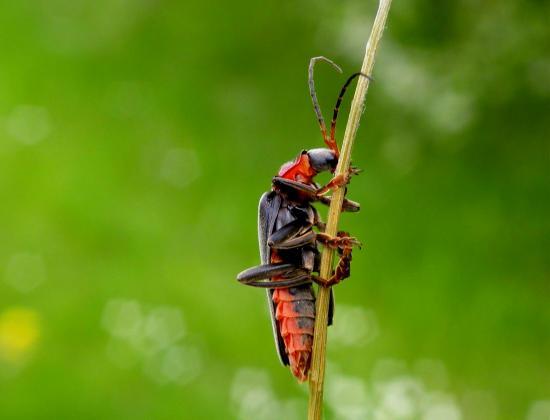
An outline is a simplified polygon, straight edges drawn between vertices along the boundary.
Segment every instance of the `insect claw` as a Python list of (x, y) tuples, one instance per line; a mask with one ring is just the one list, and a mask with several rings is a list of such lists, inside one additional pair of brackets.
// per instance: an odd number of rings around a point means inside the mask
[(351, 236), (346, 232), (338, 232), (337, 236), (333, 237), (327, 234), (323, 233), (318, 233), (316, 238), (318, 242), (329, 248), (336, 249), (340, 250), (351, 249), (355, 246), (361, 248), (362, 244), (357, 238)]
[(320, 276), (315, 275), (311, 275), (311, 279), (312, 281), (320, 286), (322, 286), (326, 287), (329, 281), (320, 277)]
[(358, 175), (365, 170), (362, 169), (354, 166), (350, 166), (349, 170), (349, 174), (350, 176), (354, 175)]

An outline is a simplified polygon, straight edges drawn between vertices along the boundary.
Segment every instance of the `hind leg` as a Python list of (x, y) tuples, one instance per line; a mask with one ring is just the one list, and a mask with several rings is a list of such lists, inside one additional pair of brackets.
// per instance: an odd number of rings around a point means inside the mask
[(342, 252), (341, 253), (339, 261), (334, 271), (334, 273), (328, 280), (326, 284), (328, 286), (332, 286), (349, 277), (351, 272), (352, 248), (347, 248), (338, 252)]
[[(310, 274), (306, 269), (298, 267), (292, 264), (282, 263), (275, 263), (273, 264), (264, 264), (250, 268), (238, 274), (237, 280), (246, 285), (265, 288), (273, 288), (294, 287), (310, 283)], [(273, 281), (272, 278), (278, 278)]]

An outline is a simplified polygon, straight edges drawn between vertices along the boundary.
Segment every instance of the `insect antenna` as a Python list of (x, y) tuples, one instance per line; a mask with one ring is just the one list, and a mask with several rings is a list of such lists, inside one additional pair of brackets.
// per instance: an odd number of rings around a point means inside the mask
[(331, 60), (323, 56), (319, 56), (317, 57), (313, 57), (310, 61), (308, 72), (308, 82), (310, 94), (313, 104), (314, 110), (316, 114), (320, 128), (324, 141), (330, 149), (332, 149), (338, 157), (338, 148), (334, 140), (327, 137), (327, 131), (325, 123), (318, 101), (315, 89), (314, 80), (314, 67), (317, 61), (324, 61), (332, 65), (338, 72), (342, 73), (342, 69)]
[(336, 124), (340, 106), (344, 95), (347, 89), (350, 84), (356, 77), (361, 76), (365, 77), (372, 82), (373, 79), (369, 76), (360, 72), (358, 72), (351, 75), (347, 80), (341, 89), (334, 110), (331, 124), (330, 137), (328, 140), (327, 144), (334, 144), (337, 151), (337, 147), (335, 137)]

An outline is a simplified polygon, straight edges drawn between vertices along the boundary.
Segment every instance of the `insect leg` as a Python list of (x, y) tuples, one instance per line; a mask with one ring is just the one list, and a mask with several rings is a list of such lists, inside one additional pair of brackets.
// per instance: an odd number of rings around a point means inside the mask
[[(330, 205), (331, 197), (318, 194), (319, 190), (309, 185), (280, 177), (274, 177), (272, 181), (273, 185), (281, 192), (290, 195), (300, 193), (306, 196), (312, 202), (319, 201), (325, 205)], [(344, 199), (342, 207), (342, 210), (352, 212), (360, 211), (360, 204), (351, 200)]]
[(310, 272), (315, 270), (316, 266), (316, 256), (318, 255), (318, 251), (314, 248), (308, 247), (304, 247), (302, 250), (302, 263), (304, 268)]
[(343, 187), (349, 184), (350, 180), (353, 175), (357, 175), (361, 170), (355, 167), (349, 167), (347, 174), (342, 174), (334, 176), (326, 185), (322, 187), (317, 190), (317, 195), (321, 196), (328, 192), (328, 191)]
[[(335, 304), (334, 291), (331, 287), (330, 293), (328, 313), (328, 325), (332, 325), (335, 309)], [(313, 256), (313, 271), (319, 272), (320, 267), (320, 255), (317, 251)], [(326, 281), (322, 280), (319, 276), (312, 275), (312, 280), (318, 284), (326, 285)], [(303, 266), (306, 266), (305, 261)]]
[(323, 232), (317, 233), (317, 241), (327, 247), (335, 249), (345, 249), (349, 248), (351, 249), (355, 246), (361, 247), (361, 242), (354, 237), (349, 236), (347, 232), (340, 231), (335, 238)]
[[(342, 206), (342, 210), (345, 211), (352, 212), (356, 212), (360, 210), (360, 204), (354, 201), (344, 198)], [(318, 196), (317, 198), (319, 202), (320, 202), (325, 205), (330, 206), (331, 201), (331, 197), (329, 196)]]
[(332, 238), (322, 233), (318, 234), (322, 238), (329, 238), (325, 245), (328, 246), (335, 247), (340, 255), (340, 258), (332, 276), (328, 279), (323, 279), (317, 276), (312, 275), (311, 279), (318, 284), (325, 286), (332, 286), (338, 283), (344, 279), (350, 277), (352, 254), (353, 245), (359, 245), (359, 242), (354, 238), (349, 236), (347, 232), (339, 232), (337, 238)]
[(328, 326), (332, 325), (335, 309), (335, 304), (334, 289), (331, 288), (330, 291), (329, 303), (328, 314)]
[(280, 191), (285, 194), (293, 194), (300, 193), (310, 198), (311, 202), (317, 200), (317, 189), (310, 185), (277, 176), (272, 179), (272, 183), (274, 187)]
[(270, 244), (270, 246), (275, 249), (290, 249), (302, 247), (306, 245), (315, 243), (316, 237), (316, 233), (311, 229), (298, 236), (287, 238), (277, 243)]
[[(311, 224), (308, 220), (300, 219), (295, 219), (295, 220), (285, 225), (270, 235), (268, 239), (268, 245), (273, 248), (282, 249), (294, 248), (302, 245), (313, 239), (304, 237), (307, 236), (307, 231), (310, 230)], [(299, 237), (300, 239), (296, 241)]]
[(327, 286), (331, 286), (336, 284), (350, 276), (351, 268), (352, 252), (352, 248), (345, 248), (341, 253), (340, 259), (337, 265), (334, 273), (328, 280), (326, 284)]
[[(293, 287), (305, 284), (310, 283), (310, 275), (308, 271), (302, 268), (297, 267), (293, 264), (281, 263), (275, 264), (266, 264), (253, 267), (245, 270), (237, 275), (237, 280), (244, 284), (256, 287), (274, 288), (289, 287)], [(272, 280), (273, 277), (280, 277), (276, 280)]]
[(314, 211), (314, 226), (315, 226), (320, 230), (318, 231), (324, 232), (326, 227), (326, 223), (323, 222), (316, 208), (312, 206), (312, 207)]

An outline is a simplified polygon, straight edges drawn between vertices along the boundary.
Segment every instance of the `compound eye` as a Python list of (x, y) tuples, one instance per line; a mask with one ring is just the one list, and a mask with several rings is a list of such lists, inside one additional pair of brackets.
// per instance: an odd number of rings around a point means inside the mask
[(333, 151), (329, 149), (323, 148), (318, 149), (313, 149), (308, 152), (311, 167), (318, 173), (326, 171), (334, 172), (337, 164), (338, 160)]

